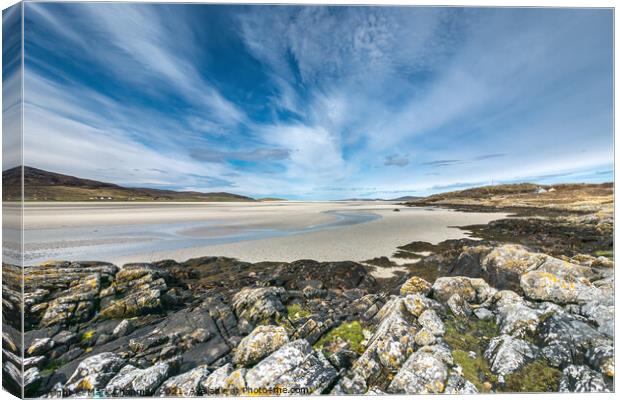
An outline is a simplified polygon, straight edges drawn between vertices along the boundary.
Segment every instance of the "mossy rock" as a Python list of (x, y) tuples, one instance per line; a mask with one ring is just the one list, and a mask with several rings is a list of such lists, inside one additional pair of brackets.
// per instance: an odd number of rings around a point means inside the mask
[(300, 319), (309, 317), (312, 313), (308, 310), (304, 309), (300, 304), (294, 303), (287, 306), (287, 310), (288, 318), (292, 321), (296, 321)]
[(506, 376), (505, 379), (505, 384), (501, 391), (512, 392), (557, 392), (559, 388), (559, 382), (562, 372), (558, 369), (550, 366), (540, 359), (527, 365), (517, 372)]
[(363, 353), (365, 349), (362, 343), (364, 341), (363, 328), (359, 321), (353, 321), (348, 323), (344, 323), (332, 329), (320, 338), (318, 342), (314, 346), (315, 349), (322, 349), (332, 343), (340, 339), (344, 340), (349, 345), (349, 349), (359, 354)]

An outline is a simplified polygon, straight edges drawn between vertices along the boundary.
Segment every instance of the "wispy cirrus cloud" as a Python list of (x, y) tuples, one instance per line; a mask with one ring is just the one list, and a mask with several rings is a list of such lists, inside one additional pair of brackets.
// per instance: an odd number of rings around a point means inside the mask
[(612, 166), (612, 16), (609, 10), (387, 7), (247, 6), (81, 3), (26, 3), (26, 162), (42, 168), (125, 184), (212, 190), (232, 188), (241, 194), (328, 198), (334, 187), (343, 188), (342, 197), (356, 197), (361, 193), (424, 193), (488, 181), (608, 179), (609, 174), (595, 174)]

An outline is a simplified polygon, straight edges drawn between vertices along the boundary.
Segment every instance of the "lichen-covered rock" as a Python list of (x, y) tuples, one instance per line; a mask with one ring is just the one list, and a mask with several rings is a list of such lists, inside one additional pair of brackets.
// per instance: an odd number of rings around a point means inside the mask
[(414, 338), (415, 342), (418, 346), (427, 346), (431, 345), (435, 343), (436, 339), (435, 335), (428, 329), (426, 328), (421, 328), (416, 334)]
[[(408, 313), (412, 315), (417, 318), (422, 315), (427, 309), (440, 310), (444, 309), (438, 302), (429, 298), (422, 296), (418, 294), (407, 295), (403, 300), (399, 300), (404, 306)], [(391, 309), (384, 306), (381, 310), (381, 314), (378, 314), (378, 319), (380, 319)]]
[(395, 376), (388, 388), (388, 393), (424, 394), (433, 393), (443, 393), (448, 375), (448, 369), (441, 356), (430, 347), (426, 347), (418, 350), (412, 355), (406, 361)]
[(492, 372), (502, 376), (515, 372), (527, 363), (536, 359), (539, 355), (539, 349), (534, 345), (521, 339), (515, 338), (509, 335), (504, 334), (497, 337), (492, 338), (487, 349), (484, 354), (485, 359), (488, 361)]
[(89, 357), (80, 362), (76, 370), (66, 383), (64, 389), (70, 393), (77, 393), (83, 391), (88, 391), (98, 389), (103, 389), (108, 382), (113, 378), (122, 367), (126, 365), (126, 361), (119, 356), (113, 353), (106, 352)]
[(145, 369), (141, 369), (128, 365), (124, 366), (108, 383), (105, 388), (109, 393), (122, 393), (126, 391), (135, 395), (144, 396), (151, 396), (157, 389), (169, 376), (173, 368), (170, 362), (161, 362)]
[(593, 370), (583, 365), (570, 365), (563, 370), (563, 371), (559, 386), (559, 392), (609, 392), (601, 373)]
[(338, 372), (321, 352), (314, 352), (306, 357), (304, 361), (296, 367), (280, 376), (274, 381), (274, 386), (289, 389), (296, 389), (307, 388), (311, 393), (318, 394), (323, 393), (324, 390), (329, 387), (338, 376)]
[(46, 327), (56, 325), (67, 325), (84, 322), (90, 319), (96, 310), (100, 291), (112, 281), (118, 269), (117, 267), (109, 263), (87, 262), (74, 263), (64, 262), (58, 262), (23, 268), (25, 319), (26, 329), (39, 326)]
[(286, 344), (245, 373), (245, 384), (251, 388), (261, 388), (278, 387), (290, 389), (295, 388), (307, 388), (312, 392), (320, 393), (331, 384), (338, 374), (334, 367), (329, 363), (321, 353), (313, 352), (311, 347), (307, 341), (302, 339)]
[(465, 318), (469, 317), (472, 313), (472, 310), (468, 302), (462, 298), (460, 294), (455, 293), (448, 299), (446, 303), (450, 310), (456, 317)]
[(494, 316), (493, 312), (488, 309), (483, 307), (480, 307), (475, 309), (474, 308), (473, 312), (476, 317), (481, 320), (489, 320), (494, 318)]
[(187, 397), (203, 396), (202, 384), (205, 383), (211, 372), (207, 365), (202, 365), (182, 374), (167, 379), (159, 388), (155, 394), (159, 396), (172, 397), (174, 396)]
[(432, 287), (432, 297), (445, 304), (453, 295), (457, 294), (465, 301), (474, 304), (479, 304), (484, 302), (495, 294), (496, 290), (490, 287), (483, 279), (457, 276), (453, 277), (441, 277), (436, 280)]
[(24, 389), (27, 394), (29, 392), (38, 385), (42, 378), (40, 371), (37, 367), (33, 367), (24, 371), (23, 378)]
[(520, 285), (526, 297), (533, 300), (548, 301), (560, 304), (576, 303), (583, 304), (601, 297), (601, 291), (589, 282), (586, 278), (569, 276), (562, 277), (549, 272), (537, 270), (525, 273), (521, 276)]
[(256, 288), (244, 288), (234, 295), (232, 304), (238, 319), (240, 320), (240, 324), (247, 324), (246, 331), (251, 331), (253, 327), (264, 321), (273, 322), (286, 314), (285, 308), (282, 302), (282, 298), (286, 292), (283, 288), (277, 287), (260, 287)]
[(163, 294), (168, 288), (165, 280), (169, 275), (167, 271), (149, 264), (126, 264), (116, 275), (114, 282), (100, 293), (101, 301), (99, 319), (116, 319), (133, 317), (161, 311), (163, 306), (162, 299)]
[(530, 270), (537, 268), (545, 260), (547, 256), (543, 254), (533, 253), (528, 249), (521, 245), (509, 244), (504, 244), (493, 249), (483, 260), (483, 268), (486, 272), (486, 276), (489, 283), (494, 287), (501, 290), (510, 290), (520, 292), (520, 276)]
[(269, 387), (281, 376), (302, 364), (305, 359), (312, 353), (312, 349), (307, 341), (301, 339), (289, 343), (283, 346), (278, 350), (260, 362), (246, 373), (246, 380), (248, 387), (257, 388), (262, 388)]
[(200, 388), (204, 394), (208, 395), (212, 395), (216, 394), (224, 388), (226, 383), (226, 379), (233, 371), (232, 364), (228, 363), (223, 366), (217, 369), (210, 374), (205, 380), (200, 382)]
[(428, 329), (433, 335), (438, 336), (443, 336), (445, 332), (445, 326), (441, 319), (434, 309), (426, 309), (418, 318), (418, 323), (424, 328)]
[(254, 364), (278, 349), (289, 341), (288, 336), (284, 328), (270, 325), (263, 325), (256, 328), (247, 336), (241, 341), (235, 350), (233, 358), (233, 362), (238, 365), (247, 366)]
[(400, 288), (400, 295), (405, 296), (411, 294), (419, 294), (423, 296), (427, 296), (430, 292), (432, 288), (432, 286), (429, 282), (422, 278), (415, 276), (413, 276), (406, 281)]
[(598, 301), (591, 301), (580, 306), (580, 314), (595, 322), (597, 326), (597, 330), (602, 333), (611, 337), (614, 335), (614, 327), (615, 307), (613, 304), (613, 295), (607, 298), (611, 300), (611, 304)]

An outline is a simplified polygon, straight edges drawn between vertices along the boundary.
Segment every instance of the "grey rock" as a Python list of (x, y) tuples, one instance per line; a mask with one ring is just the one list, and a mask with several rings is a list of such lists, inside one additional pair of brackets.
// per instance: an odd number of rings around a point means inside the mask
[(80, 362), (76, 370), (66, 383), (64, 389), (71, 393), (76, 393), (86, 390), (103, 389), (106, 385), (126, 363), (124, 359), (113, 353), (106, 352), (89, 357)]
[(132, 321), (127, 319), (123, 319), (114, 329), (112, 333), (113, 336), (118, 337), (122, 337), (128, 335), (133, 332), (134, 328), (135, 329), (134, 325)]
[(268, 357), (264, 359), (246, 373), (246, 381), (248, 386), (254, 388), (260, 388), (269, 387), (275, 382), (277, 378), (294, 369), (303, 363), (307, 356), (312, 353), (312, 349), (307, 341), (301, 339), (289, 343), (285, 345)]
[(474, 394), (478, 393), (478, 391), (474, 384), (467, 380), (459, 374), (453, 372), (449, 375), (444, 392), (446, 394)]
[(338, 373), (321, 352), (314, 352), (306, 357), (304, 361), (296, 367), (280, 376), (274, 381), (274, 386), (292, 389), (299, 388), (308, 388), (310, 393), (319, 394), (332, 384), (337, 377)]
[(560, 304), (567, 304), (572, 303), (583, 304), (602, 297), (602, 291), (590, 283), (586, 278), (569, 276), (561, 276), (546, 272), (537, 270), (523, 274), (520, 279), (520, 284), (525, 296), (530, 299), (541, 301), (548, 301)]
[(123, 393), (123, 391), (129, 391), (140, 396), (151, 396), (163, 382), (168, 378), (173, 368), (170, 362), (161, 362), (145, 369), (141, 369), (128, 365), (124, 366), (115, 377), (110, 380), (106, 387), (106, 391), (110, 393)]
[(46, 353), (54, 347), (55, 343), (51, 338), (42, 338), (40, 339), (35, 339), (27, 349), (26, 354), (30, 356), (37, 356), (42, 355)]
[(570, 365), (564, 369), (560, 380), (559, 389), (560, 392), (609, 392), (604, 380), (602, 374), (582, 365)]
[(490, 320), (490, 319), (494, 318), (494, 314), (489, 309), (482, 307), (473, 310), (474, 315), (479, 319), (482, 320)]
[(186, 397), (201, 396), (204, 394), (203, 387), (211, 372), (207, 365), (201, 365), (187, 372), (168, 379), (161, 385), (156, 394), (163, 397), (178, 396)]
[(534, 345), (521, 339), (515, 338), (509, 335), (505, 334), (492, 338), (487, 349), (484, 354), (485, 359), (488, 361), (492, 372), (503, 376), (515, 372), (527, 363), (536, 359), (539, 354), (539, 349)]

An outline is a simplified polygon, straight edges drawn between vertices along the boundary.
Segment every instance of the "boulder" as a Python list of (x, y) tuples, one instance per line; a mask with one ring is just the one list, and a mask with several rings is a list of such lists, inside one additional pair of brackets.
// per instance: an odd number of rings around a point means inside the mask
[(597, 299), (601, 297), (601, 291), (589, 282), (586, 278), (582, 278), (570, 276), (559, 276), (552, 273), (537, 270), (526, 273), (521, 276), (520, 285), (526, 297), (533, 300), (544, 301), (548, 301), (560, 304), (576, 303), (581, 304)]
[(444, 391), (448, 374), (448, 369), (441, 355), (436, 352), (432, 347), (426, 347), (420, 349), (410, 356), (394, 377), (387, 390), (390, 393), (420, 394), (441, 393)]
[(325, 357), (322, 352), (313, 352), (303, 360), (303, 362), (293, 369), (278, 377), (272, 385), (276, 387), (291, 389), (308, 389), (310, 393), (317, 394), (323, 393), (335, 380), (338, 376), (338, 372)]
[(168, 377), (172, 371), (173, 365), (167, 362), (161, 362), (145, 369), (140, 369), (130, 365), (124, 366), (118, 373), (118, 374), (109, 381), (105, 388), (108, 393), (119, 395), (126, 393), (132, 393), (132, 396), (151, 396), (157, 389)]
[(547, 256), (543, 254), (533, 253), (524, 246), (512, 244), (506, 244), (495, 248), (483, 259), (482, 264), (486, 273), (485, 275), (490, 285), (501, 290), (508, 290), (521, 292), (520, 283), (520, 276), (530, 270), (535, 269), (544, 262)]
[(265, 326), (258, 326), (247, 336), (242, 340), (234, 351), (233, 362), (238, 365), (247, 366), (254, 364), (281, 347), (289, 341), (288, 336), (284, 328), (276, 326), (269, 325)]
[(283, 346), (278, 350), (260, 362), (246, 373), (246, 380), (248, 387), (257, 388), (262, 388), (271, 387), (277, 378), (301, 365), (308, 355), (312, 354), (312, 349), (307, 341), (301, 339), (289, 343)]
[(521, 339), (515, 338), (509, 335), (505, 334), (492, 338), (487, 349), (484, 354), (485, 359), (489, 362), (490, 368), (492, 372), (501, 376), (513, 373), (527, 363), (536, 359), (539, 355), (539, 349), (534, 345)]
[(526, 333), (531, 333), (535, 332), (541, 318), (543, 311), (534, 308), (515, 292), (508, 290), (503, 290), (494, 295), (495, 305), (495, 311), (496, 321), (500, 328), (500, 333), (507, 334), (514, 336), (522, 336)]
[(64, 390), (71, 394), (83, 391), (89, 391), (97, 389), (103, 389), (108, 382), (113, 378), (122, 367), (126, 365), (126, 361), (118, 355), (109, 352), (105, 352), (87, 358), (81, 361), (74, 373), (68, 380), (64, 386)]
[(452, 295), (457, 294), (465, 301), (474, 304), (478, 304), (482, 303), (494, 295), (496, 291), (487, 284), (483, 279), (477, 278), (472, 278), (458, 276), (454, 277), (441, 277), (436, 280), (432, 287), (432, 297), (443, 303), (447, 302)]
[(564, 369), (560, 380), (559, 387), (559, 392), (609, 392), (610, 390), (606, 385), (602, 374), (591, 369), (583, 365), (570, 365)]
[(206, 383), (207, 378), (210, 376), (210, 371), (207, 365), (201, 365), (185, 373), (170, 378), (163, 383), (157, 391), (156, 395), (164, 397), (171, 397), (175, 396), (184, 397), (190, 397), (201, 396), (204, 394), (203, 387)]
[(406, 281), (400, 288), (400, 295), (405, 296), (411, 294), (419, 294), (423, 296), (427, 296), (430, 292), (432, 288), (432, 286), (429, 282), (422, 278), (415, 276), (413, 276)]

